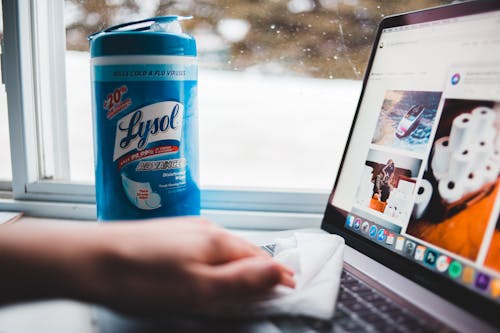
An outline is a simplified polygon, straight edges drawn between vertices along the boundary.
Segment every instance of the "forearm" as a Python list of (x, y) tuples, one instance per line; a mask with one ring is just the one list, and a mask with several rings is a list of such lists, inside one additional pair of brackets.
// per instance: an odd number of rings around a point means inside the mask
[(0, 303), (8, 303), (49, 298), (71, 298), (86, 299), (93, 296), (89, 294), (92, 281), (88, 281), (96, 267), (94, 258), (98, 257), (97, 253), (102, 251), (97, 240), (99, 236), (96, 228), (90, 228), (86, 226), (74, 226), (56, 227), (48, 225), (14, 225), (0, 227)]

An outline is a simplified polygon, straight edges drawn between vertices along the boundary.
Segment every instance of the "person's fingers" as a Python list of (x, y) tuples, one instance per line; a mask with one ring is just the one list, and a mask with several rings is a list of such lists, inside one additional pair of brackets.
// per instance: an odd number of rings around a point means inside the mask
[(205, 218), (197, 216), (192, 216), (190, 217), (184, 217), (172, 218), (175, 222), (184, 223), (186, 223), (198, 225), (211, 226), (215, 227), (218, 226), (214, 223)]
[(294, 279), (293, 274), (283, 273), (281, 275), (280, 285), (281, 284), (290, 288), (295, 288), (296, 284), (295, 280)]
[(212, 222), (205, 218), (197, 216), (193, 216), (191, 217), (180, 217), (158, 218), (151, 220), (145, 221), (145, 223), (158, 224), (158, 223), (166, 225), (170, 228), (178, 226), (187, 228), (191, 229), (192, 228), (218, 228), (216, 224)]
[[(222, 229), (213, 229), (211, 244), (212, 245), (211, 252), (207, 252), (208, 257), (206, 263), (213, 264), (221, 264), (240, 259), (251, 257), (258, 257), (267, 259), (271, 258), (268, 253), (257, 246), (241, 238)], [(294, 273), (292, 269), (280, 263), (275, 262), (275, 265), (279, 268), (281, 275), (289, 277), (283, 279), (283, 282), (293, 280)], [(290, 286), (290, 283), (285, 283), (285, 285)]]
[(251, 257), (216, 266), (205, 266), (204, 272), (201, 273), (204, 279), (208, 298), (226, 299), (229, 300), (234, 299), (236, 300), (240, 297), (249, 297), (258, 295), (270, 290), (273, 287), (281, 283), (288, 286), (293, 287), (295, 284), (291, 276), (283, 274), (280, 267), (274, 260), (257, 257)]
[(250, 257), (254, 257), (269, 258), (268, 254), (257, 246), (248, 242), (241, 238), (222, 229), (217, 228), (213, 228), (207, 236), (209, 239), (209, 250), (206, 254), (207, 263), (214, 264), (221, 264), (235, 260)]
[(295, 273), (292, 269), (288, 267), (281, 263), (277, 262), (278, 265), (283, 273), (285, 273), (293, 277)]

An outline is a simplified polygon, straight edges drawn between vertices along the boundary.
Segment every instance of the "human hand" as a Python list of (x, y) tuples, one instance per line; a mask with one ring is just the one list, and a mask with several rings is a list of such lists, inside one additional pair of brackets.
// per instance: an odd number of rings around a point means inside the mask
[(98, 265), (90, 265), (91, 269), (79, 277), (88, 281), (86, 289), (89, 295), (95, 295), (89, 301), (104, 304), (124, 312), (149, 315), (177, 312), (185, 313), (202, 312), (222, 305), (226, 307), (249, 300), (268, 291), (278, 284), (294, 288), (293, 272), (275, 261), (259, 248), (220, 228), (202, 219), (190, 217), (160, 221), (117, 223), (111, 223), (100, 226), (98, 238), (101, 244), (107, 244), (99, 251), (95, 252), (95, 261)]

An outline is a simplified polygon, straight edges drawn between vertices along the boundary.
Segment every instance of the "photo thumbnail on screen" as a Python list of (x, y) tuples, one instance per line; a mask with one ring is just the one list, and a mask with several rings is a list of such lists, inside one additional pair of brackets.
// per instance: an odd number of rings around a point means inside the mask
[(446, 99), (443, 106), (442, 116), (434, 139), (432, 151), (427, 167), (419, 187), (412, 215), (407, 230), (409, 234), (471, 260), (476, 260), (493, 210), (498, 190), (498, 177), (500, 169), (500, 146), (499, 125), (500, 101), (486, 100)]
[(356, 204), (360, 206), (379, 213), (391, 220), (398, 225), (401, 225), (408, 220), (412, 207), (412, 198), (415, 190), (417, 178), (422, 161), (411, 157), (402, 156), (384, 151), (371, 149), (368, 154), (359, 186), (357, 191), (356, 200)]
[(414, 91), (410, 91), (388, 90), (385, 95), (374, 134), (372, 140), (372, 144), (421, 153), (426, 151), (442, 92)]

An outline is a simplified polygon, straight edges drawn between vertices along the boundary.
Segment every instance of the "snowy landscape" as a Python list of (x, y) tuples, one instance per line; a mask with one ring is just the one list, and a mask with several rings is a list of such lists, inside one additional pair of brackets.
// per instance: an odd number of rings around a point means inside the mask
[[(224, 186), (327, 189), (332, 185), (334, 173), (339, 161), (359, 94), (360, 85), (359, 81), (314, 79), (290, 77), (264, 76), (260, 74), (206, 70), (202, 68), (199, 73), (200, 168), (202, 186)], [(67, 52), (66, 66), (68, 78), (79, 78), (67, 81), (68, 121), (70, 140), (71, 179), (76, 181), (93, 182), (91, 107), (88, 54), (84, 52)]]
[[(327, 189), (331, 187), (347, 136), (360, 90), (360, 82), (352, 80), (336, 80), (270, 76), (254, 73), (207, 70), (201, 68), (199, 72), (199, 104), (201, 185), (206, 186), (222, 186), (313, 189)], [(93, 183), (93, 166), (89, 55), (85, 52), (68, 51), (66, 60), (67, 78), (67, 101), (71, 175), (71, 181)], [(0, 142), (7, 143), (6, 114), (1, 111)], [(0, 168), (0, 178), (10, 178), (9, 164), (1, 163)], [(0, 158), (4, 162), (9, 157), (7, 149), (1, 149)], [(5, 96), (0, 94), (0, 106), (5, 104)]]

